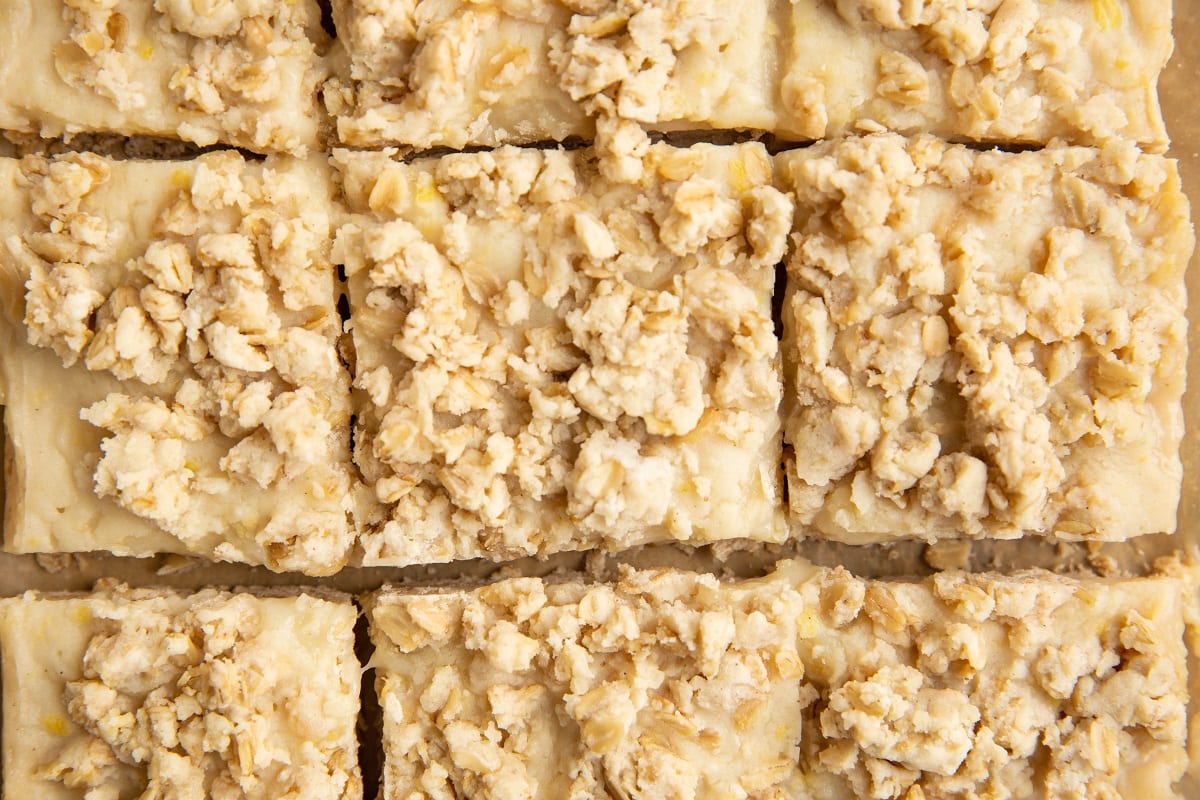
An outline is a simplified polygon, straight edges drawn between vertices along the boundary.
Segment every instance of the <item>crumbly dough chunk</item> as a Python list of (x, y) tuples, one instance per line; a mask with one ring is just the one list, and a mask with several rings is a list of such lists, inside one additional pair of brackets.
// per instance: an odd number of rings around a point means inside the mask
[(481, 588), (420, 594), (386, 589), (368, 601), (385, 743), (385, 800), (466, 796), (483, 800), (538, 798), (831, 798), (1168, 798), (1187, 764), (1184, 745), (1187, 698), (1183, 619), (1184, 578), (1163, 576), (1119, 582), (1075, 581), (1041, 572), (1006, 577), (947, 572), (920, 583), (865, 581), (846, 572), (789, 561), (765, 579), (722, 584), (710, 575), (625, 569), (617, 585), (514, 579)]
[(781, 118), (790, 134), (810, 139), (830, 138), (856, 131), (891, 130), (909, 134), (928, 132), (947, 138), (999, 142), (1046, 143), (1057, 137), (1074, 144), (1099, 145), (1119, 138), (1130, 139), (1157, 153), (1166, 149), (1167, 139), (1157, 92), (1158, 79), (1172, 51), (1172, 0), (921, 0), (800, 0), (790, 5), (790, 45), (780, 70)]
[[(165, 549), (322, 575), (344, 565), (354, 536), (349, 520), (354, 482), (349, 456), (350, 378), (335, 349), (341, 324), (335, 305), (335, 276), (330, 260), (332, 187), (324, 164), (284, 159), (251, 164), (227, 151), (186, 162), (112, 162), (87, 154), (0, 162), (0, 177), (15, 212), (0, 222), (0, 273), (10, 331), (2, 364), (18, 485), (9, 485), (8, 547), (19, 552), (104, 550), (140, 556)], [(113, 504), (153, 524), (123, 532), (107, 518)], [(51, 468), (65, 460), (82, 509), (64, 505), (63, 473)], [(81, 426), (53, 418), (80, 418), (104, 434), (73, 437)], [(29, 345), (58, 354), (58, 368)], [(59, 452), (43, 465), (38, 453)]]
[(1171, 51), (1171, 0), (925, 0), (919, 3), (890, 0), (467, 0), (334, 0), (342, 48), (324, 97), (343, 143), (358, 146), (400, 144), (414, 147), (488, 145), (595, 135), (603, 143), (620, 121), (653, 129), (706, 128), (760, 129), (798, 140), (830, 138), (858, 131), (931, 132), (951, 139), (1043, 143), (1057, 137), (1078, 144), (1098, 144), (1125, 137), (1160, 152), (1167, 142), (1155, 87)]
[(784, 305), (785, 406), (789, 500), (798, 529), (858, 544), (898, 537), (1016, 537), (1026, 532), (1074, 539), (1119, 540), (1140, 534), (1175, 530), (1181, 476), (1180, 445), (1186, 335), (1184, 271), (1193, 247), (1193, 234), (1174, 162), (1121, 143), (1098, 149), (1056, 147), (1024, 153), (979, 152), (926, 137), (907, 140), (888, 135), (825, 144), (777, 156), (779, 179), (795, 198), (797, 211)]
[(326, 76), (324, 62), (317, 54), (326, 47), (318, 4), (312, 0), (232, 0), (216, 3), (193, 0), (1, 0), (0, 9), (0, 105), (0, 128), (37, 133), (48, 138), (92, 131), (179, 138), (205, 146), (220, 142), (263, 152), (286, 152), (301, 155), (318, 145), (319, 123), (317, 89)]
[(740, 537), (777, 542), (784, 534), (781, 523), (778, 347), (770, 315), (770, 295), (791, 219), (791, 203), (770, 183), (771, 162), (760, 145), (680, 149), (643, 142), (620, 159), (596, 159), (592, 151), (501, 150), (402, 164), (385, 153), (342, 153), (335, 156), (355, 218), (339, 229), (334, 255), (348, 270), (358, 386), (364, 394), (355, 457), (382, 508), (361, 538), (368, 564), (412, 564), (478, 557), (500, 558), (597, 546), (617, 548), (655, 540), (702, 542)]
[(0, 632), (5, 690), (3, 741), (5, 796), (71, 800), (112, 800), (137, 797), (143, 800), (278, 800), (360, 800), (362, 794), (355, 729), (359, 706), (360, 668), (353, 651), (356, 610), (348, 601), (327, 600), (304, 594), (269, 598), (207, 590), (189, 597), (117, 586), (87, 596), (53, 597), (30, 594), (0, 602)]

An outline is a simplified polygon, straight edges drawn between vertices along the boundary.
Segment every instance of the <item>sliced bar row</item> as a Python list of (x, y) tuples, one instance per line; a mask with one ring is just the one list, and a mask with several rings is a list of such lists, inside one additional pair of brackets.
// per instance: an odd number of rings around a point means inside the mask
[(995, 0), (904, 3), (875, 0), (706, 0), (474, 2), (334, 0), (332, 13), (340, 36), (331, 48), (315, 0), (257, 0), (214, 8), (192, 0), (4, 0), (0, 5), (0, 128), (56, 136), (88, 130), (177, 137), (206, 146), (218, 142), (266, 152), (300, 153), (323, 145), (321, 98), (341, 143), (357, 146), (455, 147), (618, 135), (624, 124), (659, 129), (754, 129), (801, 141), (884, 130), (993, 142), (1098, 144), (1121, 137), (1161, 152), (1167, 143), (1157, 98), (1157, 81), (1171, 51), (1171, 0)]
[[(404, 163), (391, 153), (338, 152), (332, 159), (246, 161), (228, 151), (181, 163), (111, 162), (90, 155), (0, 161), (0, 294), (5, 312), (2, 375), (8, 440), (7, 548), (19, 552), (180, 552), (324, 575), (353, 562), (400, 565), (647, 544), (818, 536), (859, 543), (901, 538), (1055, 536), (1103, 541), (1174, 529), (1181, 475), (1179, 452), (1186, 329), (1183, 274), (1194, 241), (1174, 162), (1124, 146), (983, 153), (930, 138), (884, 135), (827, 143), (770, 157), (760, 144), (679, 148), (644, 141), (631, 151), (501, 150)], [(771, 315), (777, 268), (786, 261), (782, 355)], [(346, 269), (350, 341), (341, 340), (335, 262)]]
[[(1187, 570), (1128, 580), (1075, 580), (1037, 572), (1008, 577), (943, 573), (919, 583), (869, 581), (799, 562), (786, 562), (766, 578), (723, 583), (708, 575), (626, 568), (617, 584), (519, 578), (477, 588), (380, 591), (366, 599), (382, 725), (385, 800), (471, 796), (483, 800), (524, 798), (733, 797), (897, 798), (1044, 797), (1172, 798), (1186, 765), (1187, 673), (1183, 611), (1196, 588)], [(112, 587), (88, 596), (28, 595), (0, 601), (0, 647), (4, 684), (4, 796), (77, 800), (99, 796), (296, 798), (354, 800), (362, 796), (355, 735), (360, 675), (353, 648), (354, 606), (340, 596), (232, 594), (210, 590), (191, 596)]]

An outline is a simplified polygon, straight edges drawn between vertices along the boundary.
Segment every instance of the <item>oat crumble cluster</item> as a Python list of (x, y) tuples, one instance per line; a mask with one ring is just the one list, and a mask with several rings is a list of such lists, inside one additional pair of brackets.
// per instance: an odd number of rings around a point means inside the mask
[[(909, 540), (1043, 539), (1101, 544), (1174, 531), (1181, 492), (1187, 265), (1195, 239), (1159, 108), (1156, 84), (1173, 46), (1168, 0), (330, 0), (247, 0), (0, 0), (0, 401), (4, 414), (4, 550), (24, 554), (180, 555), (209, 564), (179, 579), (195, 593), (130, 588), (107, 578), (87, 593), (29, 592), (0, 601), (3, 796), (52, 800), (360, 800), (376, 754), (382, 800), (850, 800), (1171, 800), (1188, 768), (1189, 651), (1200, 639), (1200, 566), (1177, 553), (1132, 576), (945, 570), (923, 580), (874, 579), (778, 553)], [(735, 549), (775, 564), (742, 579), (645, 565), (672, 545), (711, 545), (718, 562)], [(325, 579), (319, 589), (219, 590), (215, 561)], [(571, 574), (516, 561), (482, 584), (467, 559), (502, 561), (583, 551), (620, 552), (625, 561), (606, 578), (601, 556)], [(121, 157), (106, 137), (137, 146), (146, 159)]]

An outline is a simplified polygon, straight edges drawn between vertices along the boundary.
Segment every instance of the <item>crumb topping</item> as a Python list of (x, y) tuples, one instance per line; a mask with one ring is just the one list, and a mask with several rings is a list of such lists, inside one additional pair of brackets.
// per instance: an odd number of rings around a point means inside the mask
[[(549, 59), (557, 73), (560, 86), (591, 115), (611, 117), (651, 124), (677, 119), (704, 121), (706, 115), (720, 112), (714, 108), (697, 114), (698, 108), (713, 92), (714, 85), (747, 68), (724, 57), (729, 48), (744, 56), (740, 45), (745, 28), (728, 24), (730, 13), (738, 6), (718, 0), (682, 3), (678, 0), (611, 0), (604, 2), (565, 2), (573, 13), (564, 30), (556, 30), (549, 34)], [(744, 22), (752, 31), (762, 11), (742, 6)], [(707, 73), (695, 65), (707, 61)], [(753, 95), (757, 87), (747, 86), (744, 90)], [(768, 48), (772, 37), (766, 36), (763, 41)], [(698, 91), (692, 95), (685, 90), (694, 87)]]

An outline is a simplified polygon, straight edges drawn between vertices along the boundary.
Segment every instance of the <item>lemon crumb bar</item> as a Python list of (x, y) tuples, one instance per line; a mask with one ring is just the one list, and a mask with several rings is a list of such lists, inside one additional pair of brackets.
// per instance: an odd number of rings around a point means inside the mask
[(780, 185), (791, 192), (797, 211), (784, 305), (785, 431), (789, 502), (798, 531), (858, 544), (902, 537), (1017, 537), (1031, 532), (1078, 540), (1113, 540), (1175, 529), (1182, 473), (1180, 455), (1186, 333), (1184, 272), (1195, 240), (1174, 162), (1124, 143), (1100, 149), (1057, 147), (1024, 153), (980, 152), (927, 137), (908, 139), (887, 135), (827, 143), (777, 156)]
[(708, 0), (687, 4), (654, 1), (646, 4), (554, 2), (371, 2), (335, 0), (333, 10), (343, 57), (335, 60), (334, 76), (325, 87), (325, 103), (335, 118), (341, 143), (357, 147), (396, 143), (424, 149), (436, 146), (493, 145), (594, 136), (597, 117), (630, 119), (656, 128), (671, 122), (684, 127), (770, 129), (774, 125), (769, 69), (774, 57), (767, 3)]
[(362, 794), (355, 730), (359, 707), (360, 668), (353, 651), (356, 610), (347, 600), (325, 599), (302, 593), (272, 598), (207, 590), (191, 596), (116, 586), (81, 596), (27, 595), (0, 601), (0, 648), (5, 688), (3, 722), (4, 796), (72, 800), (127, 797), (236, 797), (248, 800), (360, 800)]
[(616, 585), (518, 578), (475, 589), (450, 589), (419, 593), (386, 588), (368, 601), (384, 730), (386, 800), (445, 793), (485, 799), (583, 797), (630, 798), (818, 797), (827, 798), (967, 798), (989, 793), (1013, 798), (1058, 797), (1169, 798), (1188, 761), (1184, 747), (1187, 698), (1182, 604), (1187, 581), (1167, 576), (1120, 581), (1074, 580), (1041, 572), (1005, 577), (947, 572), (918, 583), (871, 581), (801, 562), (786, 562), (767, 578), (721, 583), (711, 575), (626, 568)]
[(312, 0), (254, 0), (215, 4), (190, 0), (3, 0), (0, 5), (0, 104), (0, 128), (56, 137), (88, 131), (178, 138), (204, 146), (220, 143), (262, 152), (286, 152), (300, 155), (319, 146), (320, 121), (317, 90), (325, 75), (325, 64), (317, 50), (326, 48), (318, 4)]
[(697, 543), (742, 537), (781, 541), (778, 343), (771, 322), (770, 298), (791, 215), (789, 200), (770, 185), (772, 165), (762, 145), (673, 147), (644, 141), (625, 152), (500, 150), (402, 163), (386, 153), (336, 153), (352, 218), (338, 230), (334, 257), (347, 268), (358, 385), (363, 395), (354, 455), (380, 507), (364, 520), (363, 547), (367, 564), (407, 564), (481, 557), (497, 559), (598, 546), (613, 549), (662, 539)]
[(1168, 143), (1156, 86), (1173, 49), (1171, 0), (930, 0), (916, 3), (879, 0), (802, 0), (784, 4), (789, 10), (789, 49), (780, 59), (779, 96), (793, 135), (813, 140), (887, 129), (906, 134), (931, 133), (950, 140), (1042, 144), (1058, 138), (1073, 144), (1098, 145), (1120, 139), (1136, 141), (1148, 151), (1163, 152)]
[(335, 348), (342, 324), (336, 308), (336, 276), (330, 261), (332, 186), (325, 163), (282, 158), (249, 163), (236, 153), (222, 151), (184, 162), (116, 162), (85, 154), (0, 161), (5, 213), (0, 222), (0, 288), (6, 313), (2, 370), (8, 450), (6, 547), (13, 552), (109, 551), (126, 556), (176, 552), (318, 574), (335, 573), (346, 561), (355, 536), (349, 518), (355, 485), (349, 452), (349, 376)]

